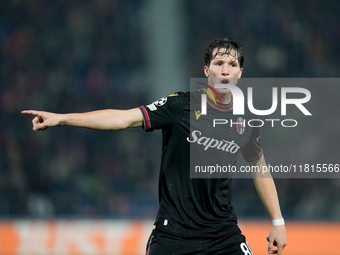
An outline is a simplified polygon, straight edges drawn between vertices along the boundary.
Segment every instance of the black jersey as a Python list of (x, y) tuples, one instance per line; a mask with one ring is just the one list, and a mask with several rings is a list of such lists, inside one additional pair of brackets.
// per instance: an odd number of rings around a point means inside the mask
[[(237, 226), (237, 219), (231, 204), (231, 186), (232, 178), (208, 178), (211, 176), (202, 176), (205, 178), (190, 178), (190, 168), (195, 164), (216, 164), (216, 159), (222, 159), (219, 164), (226, 164), (235, 165), (238, 155), (242, 153), (246, 161), (255, 161), (261, 157), (262, 151), (259, 141), (259, 128), (244, 127), (244, 125), (222, 125), (214, 127), (211, 118), (233, 119), (235, 123), (237, 118), (232, 113), (232, 104), (224, 106), (216, 105), (208, 99), (208, 114), (204, 115), (200, 114), (201, 104), (201, 91), (196, 92), (178, 93), (160, 99), (152, 104), (140, 107), (144, 118), (144, 123), (143, 127), (145, 131), (162, 130), (162, 158), (159, 179), (159, 202), (160, 206), (156, 222), (158, 229), (181, 236), (218, 236), (232, 234), (240, 231)], [(216, 142), (214, 146), (207, 146), (212, 139)]]

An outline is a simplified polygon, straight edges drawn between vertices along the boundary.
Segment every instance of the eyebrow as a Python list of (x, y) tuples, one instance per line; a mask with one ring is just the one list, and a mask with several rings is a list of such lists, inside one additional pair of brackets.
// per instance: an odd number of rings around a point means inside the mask
[[(239, 65), (238, 59), (237, 58), (232, 56), (233, 55), (230, 55), (232, 59), (228, 60), (230, 63), (234, 63), (238, 65)], [(226, 61), (227, 61), (227, 59), (223, 58), (216, 59), (216, 58), (217, 57), (213, 58), (211, 62)]]

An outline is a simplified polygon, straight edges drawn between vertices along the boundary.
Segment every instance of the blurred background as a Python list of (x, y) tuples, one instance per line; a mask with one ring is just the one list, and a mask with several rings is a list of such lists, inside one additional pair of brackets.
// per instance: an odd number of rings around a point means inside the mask
[[(189, 89), (190, 77), (203, 77), (204, 54), (206, 45), (217, 37), (231, 37), (240, 42), (244, 48), (245, 58), (243, 77), (255, 77), (316, 78), (339, 77), (340, 63), (340, 2), (336, 0), (294, 1), (248, 0), (238, 1), (168, 0), (164, 1), (102, 0), (47, 1), (39, 0), (7, 0), (0, 3), (0, 218), (4, 220), (27, 219), (154, 219), (158, 207), (157, 186), (160, 160), (161, 138), (160, 132), (144, 133), (142, 129), (129, 130), (122, 132), (103, 132), (65, 127), (54, 128), (43, 132), (32, 132), (31, 116), (21, 116), (20, 111), (24, 109), (36, 109), (61, 113), (82, 112), (107, 108), (125, 109), (147, 104), (176, 91)], [(328, 179), (276, 179), (283, 215), (290, 220), (340, 221), (340, 178)], [(233, 203), (240, 219), (269, 219), (255, 192), (251, 179), (235, 179)], [(285, 132), (276, 135), (278, 140), (267, 142), (273, 160), (285, 164), (295, 155), (308, 158), (310, 151), (302, 148), (296, 153), (291, 153), (299, 144), (298, 138), (288, 143), (291, 133)], [(317, 148), (313, 155), (332, 155), (327, 163), (339, 163), (339, 147), (317, 147), (312, 138), (321, 134), (325, 140), (339, 141), (339, 135), (335, 132), (323, 133), (321, 128), (319, 134), (310, 134), (304, 148)], [(319, 104), (338, 95), (325, 89), (318, 92)], [(335, 110), (331, 118), (334, 131), (340, 126), (337, 115), (339, 106), (329, 105)], [(286, 142), (287, 146), (280, 146), (281, 141)]]

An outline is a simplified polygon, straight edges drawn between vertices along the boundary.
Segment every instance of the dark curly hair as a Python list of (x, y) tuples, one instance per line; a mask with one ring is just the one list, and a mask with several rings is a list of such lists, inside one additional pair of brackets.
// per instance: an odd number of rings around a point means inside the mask
[(232, 39), (228, 38), (218, 38), (211, 42), (206, 49), (205, 56), (205, 65), (209, 66), (211, 62), (216, 56), (216, 53), (213, 57), (213, 52), (216, 47), (218, 52), (221, 49), (226, 49), (227, 54), (228, 53), (232, 50), (236, 51), (237, 58), (241, 68), (243, 67), (244, 59), (243, 51), (242, 47), (239, 43)]

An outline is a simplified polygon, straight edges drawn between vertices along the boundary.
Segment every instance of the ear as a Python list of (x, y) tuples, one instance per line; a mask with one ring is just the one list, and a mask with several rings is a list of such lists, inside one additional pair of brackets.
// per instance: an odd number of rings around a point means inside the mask
[(243, 72), (243, 68), (240, 69), (239, 80), (241, 77)]
[(209, 72), (208, 74), (209, 68), (209, 67), (205, 65), (204, 68), (204, 72), (206, 77), (209, 77)]

